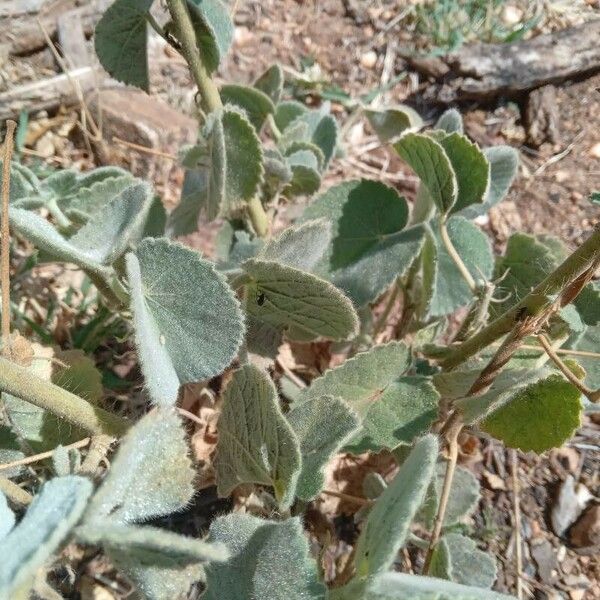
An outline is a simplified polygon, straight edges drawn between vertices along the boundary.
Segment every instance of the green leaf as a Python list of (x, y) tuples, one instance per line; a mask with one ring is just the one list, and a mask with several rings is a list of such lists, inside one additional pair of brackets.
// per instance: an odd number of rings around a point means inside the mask
[(278, 522), (259, 519), (249, 515), (237, 513), (217, 518), (210, 526), (209, 540), (226, 544), (232, 555), (229, 561), (223, 564), (211, 564), (206, 567), (207, 587), (203, 600), (240, 600), (244, 599), (263, 600), (325, 600), (326, 588), (319, 580), (316, 563), (310, 555), (308, 541), (303, 532), (301, 522), (297, 517)]
[[(457, 466), (453, 478), (443, 523), (444, 527), (450, 527), (457, 524), (473, 513), (480, 499), (480, 486), (478, 481), (471, 471), (461, 466)], [(423, 521), (428, 528), (432, 528), (438, 510), (447, 464), (439, 462), (436, 467), (436, 474), (429, 487), (426, 498), (419, 515), (419, 521)]]
[(387, 570), (393, 563), (399, 550), (404, 544), (411, 524), (424, 498), (436, 464), (438, 448), (437, 438), (433, 435), (428, 435), (417, 442), (396, 476), (379, 498), (366, 519), (356, 545), (356, 552), (354, 558), (357, 579), (365, 581)]
[(86, 544), (102, 546), (109, 552), (114, 551), (128, 553), (143, 559), (146, 564), (155, 564), (167, 567), (184, 566), (192, 563), (212, 561), (224, 561), (229, 557), (226, 547), (220, 543), (213, 544), (155, 527), (115, 524), (108, 520), (81, 527), (76, 531), (77, 538)]
[[(216, 130), (217, 137), (222, 134), (222, 141), (216, 138), (209, 182), (209, 206), (220, 206), (220, 216), (229, 216), (245, 207), (246, 202), (257, 194), (263, 179), (264, 169), (262, 163), (263, 158), (260, 142), (254, 129), (246, 117), (239, 111), (227, 107), (223, 110), (220, 120), (220, 125)], [(222, 200), (213, 199), (213, 188), (216, 195), (222, 182)], [(209, 208), (209, 218), (213, 218), (214, 211)]]
[(495, 560), (489, 554), (479, 550), (473, 540), (457, 533), (448, 533), (441, 538), (435, 548), (430, 570), (432, 576), (450, 580), (457, 583), (487, 589), (491, 588), (497, 576), (497, 569)]
[(403, 160), (405, 160), (420, 178), (438, 209), (443, 214), (448, 213), (456, 202), (458, 191), (458, 187), (456, 177), (449, 159), (441, 145), (426, 135), (421, 134), (407, 133), (393, 146)]
[[(430, 247), (432, 254), (427, 254), (428, 263), (424, 265), (426, 289), (431, 284), (431, 294), (428, 300), (427, 316), (432, 317), (437, 317), (449, 314), (471, 302), (473, 298), (473, 293), (463, 278), (454, 261), (448, 253), (441, 239), (440, 234), (436, 231), (431, 239), (434, 247)], [(449, 219), (446, 225), (449, 237), (454, 247), (475, 280), (490, 279), (494, 268), (494, 258), (489, 238), (478, 227), (463, 217), (455, 216)]]
[(263, 73), (254, 83), (254, 87), (261, 91), (268, 96), (275, 105), (279, 103), (283, 94), (284, 76), (282, 69), (279, 64), (274, 64)]
[(252, 259), (244, 263), (243, 268), (250, 277), (252, 282), (248, 285), (248, 298), (247, 309), (250, 314), (276, 327), (292, 327), (309, 336), (338, 340), (350, 339), (358, 332), (358, 318), (352, 304), (337, 288), (325, 281), (311, 274), (275, 262)]
[(93, 403), (100, 401), (103, 395), (102, 375), (91, 358), (87, 357), (83, 351), (78, 349), (64, 350), (55, 353), (55, 357), (58, 362), (52, 364), (52, 374), (51, 381), (55, 384)]
[[(576, 357), (579, 363), (586, 372), (585, 384), (594, 389), (600, 388), (600, 360), (595, 357)], [(589, 352), (598, 353), (600, 346), (600, 325), (592, 327), (587, 327), (583, 334), (574, 345), (575, 349)]]
[(188, 449), (182, 424), (173, 409), (154, 409), (137, 422), (124, 437), (112, 462), (110, 471), (94, 496), (86, 513), (86, 526), (110, 519), (112, 523), (127, 523), (144, 521), (180, 510), (185, 507), (194, 495), (193, 481), (195, 474), (188, 456)]
[(575, 300), (575, 306), (585, 324), (589, 326), (595, 326), (600, 324), (600, 282), (593, 282), (584, 287)]
[(426, 377), (401, 377), (390, 384), (381, 395), (368, 409), (362, 423), (362, 428), (349, 445), (348, 449), (356, 453), (361, 453), (368, 450), (377, 451), (384, 449), (392, 449), (401, 444), (412, 444), (415, 438), (427, 432), (431, 424), (437, 419), (439, 395), (433, 386)]
[[(309, 156), (304, 153), (297, 155), (298, 151), (306, 150), (313, 154), (317, 164), (310, 158), (304, 163), (316, 169), (320, 172), (325, 168), (325, 156), (321, 148), (312, 142), (304, 141), (292, 141), (285, 146), (284, 154), (286, 157), (299, 156)], [(298, 159), (293, 159), (289, 162), (293, 164), (301, 164), (302, 161)]]
[(496, 205), (504, 199), (517, 174), (519, 163), (519, 154), (513, 147), (500, 145), (484, 149), (483, 153), (490, 165), (490, 185), (486, 196), (483, 203), (472, 205), (465, 208), (459, 213), (466, 218), (472, 219), (487, 213), (492, 207)]
[(301, 458), (298, 443), (293, 431), (281, 412), (275, 387), (269, 376), (250, 364), (235, 372), (225, 391), (222, 409), (218, 425), (219, 436), (214, 464), (216, 474), (218, 494), (222, 497), (228, 496), (241, 483), (254, 483), (273, 486), (277, 500), (283, 509), (288, 508), (292, 501), (301, 467)]
[(15, 516), (13, 512), (8, 505), (7, 499), (4, 494), (0, 491), (0, 543), (10, 532), (13, 528), (15, 524)]
[[(18, 201), (23, 198), (35, 197), (41, 194), (40, 183), (36, 175), (26, 167), (16, 162), (11, 162), (10, 179), (9, 203), (18, 205)], [(3, 170), (3, 162), (0, 158), (0, 187), (4, 178), (2, 176)]]
[(494, 273), (494, 279), (502, 279), (497, 288), (497, 295), (501, 297), (509, 296), (507, 300), (495, 307), (495, 313), (500, 314), (515, 304), (523, 298), (539, 283), (559, 265), (555, 255), (550, 247), (534, 236), (523, 233), (514, 233), (508, 240), (504, 256), (497, 258)]
[(23, 586), (31, 585), (36, 572), (54, 553), (81, 517), (93, 488), (92, 483), (84, 477), (69, 476), (52, 479), (43, 485), (22, 519), (0, 542), (0, 598), (14, 598), (13, 593)]
[(228, 84), (221, 87), (220, 91), (221, 99), (224, 104), (231, 104), (244, 110), (249, 120), (257, 131), (260, 131), (268, 115), (274, 113), (275, 109), (273, 102), (269, 96), (260, 90), (252, 87), (234, 84)]
[(196, 34), (197, 44), (200, 49), (203, 60), (211, 72), (216, 70), (220, 62), (227, 53), (233, 41), (234, 27), (228, 6), (220, 0), (187, 0), (187, 4)]
[(146, 239), (138, 247), (135, 254), (128, 254), (126, 258), (137, 349), (150, 395), (155, 404), (175, 404), (180, 383), (196, 382), (214, 377), (223, 371), (235, 358), (245, 332), (239, 304), (223, 275), (217, 272), (213, 264), (200, 258), (197, 252), (165, 239)]
[(305, 195), (311, 195), (318, 191), (321, 185), (321, 176), (315, 164), (307, 164), (306, 157), (301, 155), (301, 153), (296, 153), (287, 159), (292, 173), (292, 178), (284, 190), (284, 194), (291, 197)]
[(442, 130), (449, 134), (455, 133), (462, 134), (464, 129), (462, 116), (458, 110), (452, 108), (445, 111), (439, 118), (435, 125), (435, 130)]
[(467, 586), (442, 580), (438, 578), (406, 574), (395, 572), (384, 574), (376, 578), (367, 591), (367, 600), (492, 600), (516, 600), (515, 597), (506, 595), (476, 587)]
[(376, 346), (367, 351), (356, 354), (353, 358), (347, 360), (339, 366), (327, 371), (320, 377), (314, 380), (308, 388), (303, 389), (297, 402), (302, 402), (322, 396), (328, 396), (339, 397), (346, 401), (360, 416), (364, 416), (373, 402), (397, 379), (407, 371), (411, 364), (411, 356), (409, 348), (402, 342), (392, 342)]
[(306, 501), (312, 500), (322, 489), (324, 481), (323, 469), (332, 457), (343, 445), (360, 424), (357, 414), (341, 399), (330, 396), (319, 396), (307, 400), (294, 407), (286, 416), (298, 440), (302, 457), (302, 468), (296, 491), (296, 496)]
[(296, 120), (300, 116), (309, 112), (309, 109), (303, 104), (294, 100), (279, 102), (276, 107), (274, 118), (276, 125), (280, 131), (286, 130), (290, 124)]
[(105, 272), (101, 265), (110, 265), (126, 251), (128, 246), (139, 238), (152, 202), (152, 195), (149, 185), (140, 183), (132, 185), (113, 198), (110, 203), (93, 215), (88, 222), (71, 239), (66, 239), (53, 228), (45, 219), (34, 213), (21, 209), (11, 208), (10, 216), (11, 224), (15, 230), (40, 248), (58, 260), (74, 263), (81, 267), (97, 272)]
[(179, 202), (167, 217), (167, 221), (165, 229), (166, 235), (171, 238), (186, 235), (197, 231), (200, 214), (202, 209), (206, 206), (208, 218), (215, 218), (218, 213), (218, 204), (212, 207), (207, 202), (211, 197), (208, 192), (208, 178), (206, 172), (189, 169), (186, 171)]
[(478, 204), (484, 201), (490, 185), (490, 165), (485, 156), (476, 144), (469, 141), (466, 136), (456, 133), (452, 133), (440, 141), (451, 163), (457, 182), (457, 196), (451, 212), (457, 212), (464, 208), (473, 204)]
[(305, 271), (312, 271), (321, 259), (329, 246), (331, 237), (330, 224), (324, 219), (305, 222), (297, 226), (287, 228), (278, 236), (269, 241), (265, 247), (259, 252), (258, 259), (272, 261)]
[(345, 291), (357, 306), (363, 306), (374, 300), (390, 286), (395, 279), (405, 273), (420, 251), (423, 241), (423, 230), (421, 226), (405, 229), (408, 218), (408, 207), (405, 199), (394, 190), (379, 182), (364, 180), (356, 180), (334, 186), (314, 201), (303, 213), (302, 220), (325, 218), (331, 223), (333, 244), (321, 270), (336, 285)]
[(384, 144), (399, 136), (406, 130), (410, 128), (419, 128), (422, 124), (422, 120), (416, 111), (410, 107), (402, 105), (391, 107), (387, 107), (383, 109), (374, 109), (368, 108), (364, 111), (369, 123), (376, 134)]
[(487, 416), (481, 424), (482, 429), (512, 448), (518, 448), (525, 452), (530, 451), (541, 453), (552, 448), (559, 447), (574, 434), (575, 430), (581, 425), (582, 407), (579, 390), (571, 383), (563, 379), (561, 375), (551, 375), (545, 379), (529, 386), (515, 395), (512, 399)]
[(149, 77), (147, 47), (147, 15), (154, 0), (116, 0), (113, 4), (107, 9), (97, 25), (95, 31), (95, 50), (102, 65), (114, 79), (140, 88), (149, 92)]

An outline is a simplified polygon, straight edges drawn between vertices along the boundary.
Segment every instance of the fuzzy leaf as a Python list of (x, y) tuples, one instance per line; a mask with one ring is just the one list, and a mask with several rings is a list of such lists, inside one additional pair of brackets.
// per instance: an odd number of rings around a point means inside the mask
[(254, 483), (273, 486), (277, 500), (284, 509), (291, 505), (301, 466), (301, 458), (298, 442), (291, 427), (283, 416), (279, 407), (277, 394), (274, 384), (267, 375), (254, 366), (246, 365), (235, 372), (224, 393), (223, 405), (218, 425), (219, 436), (214, 464), (216, 474), (218, 493), (221, 497), (229, 496), (235, 487), (243, 483)]
[(392, 564), (399, 549), (403, 546), (411, 523), (424, 498), (430, 481), (433, 475), (437, 457), (438, 447), (437, 437), (428, 435), (417, 442), (396, 476), (378, 499), (367, 518), (357, 542), (354, 560), (356, 568), (356, 578), (365, 581), (387, 570)]
[(52, 376), (51, 379), (53, 383), (93, 403), (97, 403), (103, 397), (102, 375), (95, 365), (94, 361), (83, 353), (83, 351), (77, 349), (60, 351), (55, 353), (55, 358), (61, 362), (53, 364)]
[(343, 445), (348, 438), (359, 427), (359, 419), (352, 409), (341, 399), (330, 396), (320, 396), (308, 400), (294, 407), (286, 416), (298, 440), (302, 457), (302, 468), (296, 491), (296, 496), (306, 501), (313, 499), (322, 489), (324, 481), (323, 469), (332, 457)]
[(446, 581), (435, 577), (429, 577), (392, 572), (384, 574), (376, 578), (368, 588), (366, 597), (370, 600), (482, 600), (516, 600), (515, 597), (506, 595), (476, 587), (468, 586)]
[(450, 161), (441, 145), (429, 137), (421, 134), (407, 133), (393, 146), (398, 153), (409, 165), (421, 179), (422, 183), (427, 189), (434, 203), (442, 214), (448, 213), (456, 202), (458, 190), (457, 180)]
[(356, 354), (353, 358), (347, 360), (338, 367), (328, 370), (320, 377), (314, 380), (309, 387), (304, 389), (299, 396), (298, 402), (304, 402), (312, 398), (317, 398), (321, 396), (330, 396), (339, 397), (346, 401), (360, 416), (364, 416), (371, 405), (392, 383), (407, 371), (411, 363), (411, 356), (408, 348), (403, 342), (392, 342), (376, 346), (367, 351)]
[(357, 306), (362, 306), (374, 300), (389, 287), (396, 277), (406, 272), (420, 251), (424, 239), (422, 226), (405, 229), (408, 218), (408, 207), (405, 199), (394, 190), (379, 182), (364, 180), (356, 180), (334, 186), (314, 201), (303, 213), (302, 220), (324, 218), (331, 222), (333, 245), (321, 269), (334, 283), (348, 294)]
[(197, 252), (164, 239), (146, 239), (138, 247), (136, 253), (127, 255), (127, 269), (130, 286), (137, 348), (151, 398), (157, 404), (175, 404), (180, 383), (195, 382), (210, 378), (222, 372), (235, 357), (242, 340), (244, 329), (239, 304), (223, 276), (216, 271), (213, 264), (200, 258)]
[(575, 306), (585, 324), (589, 326), (595, 326), (600, 324), (600, 282), (593, 282), (584, 287), (575, 300)]
[[(473, 513), (480, 499), (480, 486), (478, 481), (471, 471), (461, 466), (457, 466), (454, 475), (443, 523), (444, 527), (449, 527), (457, 524)], [(447, 464), (439, 462), (436, 467), (436, 474), (429, 487), (425, 501), (420, 512), (419, 518), (429, 528), (433, 527), (438, 508)]]
[(376, 401), (369, 407), (363, 420), (361, 429), (348, 447), (352, 452), (361, 453), (368, 450), (377, 451), (384, 449), (392, 449), (401, 444), (412, 444), (415, 438), (427, 432), (431, 424), (437, 419), (439, 395), (431, 383), (424, 377), (413, 377), (401, 377), (390, 384)]
[(252, 87), (234, 84), (229, 84), (221, 87), (220, 92), (221, 98), (224, 104), (231, 104), (244, 110), (249, 120), (257, 131), (261, 129), (268, 115), (274, 113), (275, 109), (273, 102), (269, 96), (260, 90)]
[[(429, 268), (431, 273), (430, 278), (432, 289), (428, 304), (428, 316), (437, 317), (449, 314), (471, 302), (473, 298), (473, 294), (441, 240), (439, 233), (435, 232), (432, 238), (433, 243), (432, 254), (428, 262), (424, 267), (425, 273)], [(489, 239), (478, 227), (463, 217), (456, 216), (449, 219), (447, 223), (447, 230), (454, 247), (476, 282), (483, 277), (490, 280), (494, 267), (494, 257)], [(425, 288), (429, 285), (426, 278)]]
[(10, 532), (13, 528), (15, 524), (15, 516), (13, 512), (8, 505), (5, 495), (0, 491), (0, 543)]
[(298, 517), (277, 522), (263, 520), (252, 516), (238, 513), (216, 518), (210, 526), (209, 540), (226, 544), (232, 555), (229, 561), (223, 564), (211, 564), (206, 567), (207, 589), (202, 600), (239, 600), (243, 599), (264, 600), (325, 600), (326, 588), (319, 580), (316, 563), (310, 555), (308, 541), (303, 532), (301, 523)]
[(271, 240), (258, 255), (261, 260), (274, 261), (304, 271), (312, 271), (320, 260), (328, 248), (331, 237), (330, 225), (325, 219), (304, 222), (298, 226), (286, 228), (278, 237)]
[(108, 8), (96, 26), (95, 35), (95, 50), (102, 65), (112, 77), (124, 83), (138, 87), (146, 91), (149, 91), (149, 77), (147, 47), (147, 15), (154, 0), (116, 0), (113, 4)]
[(372, 128), (383, 143), (386, 143), (402, 134), (406, 129), (420, 127), (423, 121), (415, 110), (402, 104), (397, 106), (381, 109), (365, 109), (365, 114)]
[(549, 377), (526, 388), (496, 410), (489, 414), (481, 424), (482, 429), (512, 448), (518, 448), (525, 452), (530, 451), (541, 453), (551, 448), (559, 447), (574, 434), (575, 430), (581, 425), (582, 407), (579, 390), (575, 386), (558, 375), (550, 375)]
[(254, 83), (254, 87), (266, 94), (271, 100), (275, 104), (279, 103), (283, 94), (284, 78), (283, 72), (279, 64), (274, 64), (263, 73)]
[[(26, 167), (16, 162), (11, 162), (9, 201), (12, 205), (22, 198), (33, 197), (37, 196), (41, 193), (40, 188), (40, 183), (36, 175)], [(0, 187), (2, 183), (3, 162), (0, 158)]]
[(305, 152), (297, 152), (287, 158), (287, 162), (292, 174), (292, 178), (283, 191), (288, 196), (311, 195), (318, 191), (321, 185), (321, 176), (318, 169), (316, 158), (312, 155)]
[(337, 288), (325, 281), (311, 274), (275, 262), (252, 259), (243, 264), (243, 268), (253, 281), (248, 285), (249, 297), (247, 308), (250, 314), (276, 327), (292, 327), (308, 336), (339, 340), (349, 339), (358, 332), (358, 318), (352, 304)]
[(83, 186), (78, 189), (74, 196), (63, 201), (60, 205), (65, 204), (64, 210), (67, 215), (72, 218), (82, 220), (88, 220), (93, 213), (101, 209), (127, 188), (135, 183), (135, 179), (129, 174), (122, 174), (118, 176), (103, 178), (93, 181), (87, 186)]
[(445, 111), (439, 118), (435, 125), (435, 130), (442, 130), (449, 134), (455, 133), (462, 134), (463, 132), (463, 120), (460, 112), (452, 108)]
[(483, 153), (490, 165), (490, 185), (486, 196), (483, 203), (472, 205), (465, 208), (460, 212), (461, 216), (471, 219), (475, 218), (488, 212), (493, 207), (503, 200), (517, 174), (519, 163), (519, 156), (517, 151), (513, 147), (500, 145), (484, 149)]
[(142, 527), (129, 525), (113, 524), (109, 518), (105, 521), (100, 521), (92, 525), (80, 527), (76, 532), (77, 536), (83, 543), (102, 546), (109, 552), (113, 551), (130, 553), (134, 556), (142, 558), (146, 564), (154, 564), (158, 566), (169, 567), (183, 566), (193, 563), (211, 561), (224, 561), (229, 557), (226, 547), (222, 544), (211, 544), (201, 540), (188, 537), (163, 529), (146, 526)]
[(285, 130), (300, 116), (310, 111), (304, 104), (294, 100), (289, 101), (279, 102), (276, 107), (274, 118), (276, 124), (279, 130), (283, 132)]
[(479, 550), (473, 540), (457, 533), (448, 533), (443, 536), (435, 547), (430, 570), (431, 575), (452, 581), (461, 584), (487, 589), (491, 588), (497, 576), (497, 569), (495, 560), (489, 554)]
[(198, 223), (201, 210), (206, 206), (207, 214), (210, 218), (215, 218), (218, 213), (219, 205), (211, 206), (208, 202), (211, 197), (208, 193), (208, 178), (206, 172), (190, 169), (186, 171), (182, 188), (179, 202), (168, 216), (165, 231), (167, 236), (172, 238), (196, 232), (198, 229)]
[(456, 201), (452, 208), (453, 213), (473, 204), (480, 204), (486, 196), (490, 185), (490, 166), (485, 156), (476, 144), (469, 141), (467, 137), (458, 133), (452, 133), (440, 141), (450, 161), (455, 174), (458, 188)]
[(93, 498), (88, 509), (85, 524), (90, 525), (108, 518), (114, 523), (127, 523), (143, 521), (180, 510), (190, 501), (194, 493), (193, 482), (194, 474), (188, 454), (188, 449), (183, 428), (177, 415), (170, 409), (155, 409), (137, 422), (128, 432), (121, 442), (118, 452), (112, 462), (111, 469)]
[(197, 43), (201, 51), (202, 56), (210, 71), (215, 71), (231, 46), (233, 40), (234, 28), (229, 9), (225, 2), (218, 0), (187, 0), (187, 4), (196, 34)]
[(93, 488), (92, 483), (86, 478), (74, 476), (54, 478), (44, 484), (28, 509), (24, 517), (0, 543), (0, 598), (12, 598), (11, 592), (15, 592), (20, 587), (31, 583), (37, 570), (51, 557), (80, 518)]
[[(579, 365), (586, 371), (585, 384), (594, 389), (600, 388), (600, 361), (594, 357), (577, 357)], [(592, 327), (587, 327), (585, 331), (577, 341), (574, 346), (577, 350), (581, 350), (591, 352), (597, 352), (600, 347), (600, 325)]]

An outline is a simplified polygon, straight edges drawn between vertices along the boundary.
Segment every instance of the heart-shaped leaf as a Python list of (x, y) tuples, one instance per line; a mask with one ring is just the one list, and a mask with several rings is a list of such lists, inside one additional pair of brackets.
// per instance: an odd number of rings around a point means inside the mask
[(250, 314), (259, 319), (278, 328), (292, 328), (312, 338), (321, 337), (334, 340), (343, 340), (351, 338), (358, 330), (358, 318), (350, 301), (336, 287), (313, 275), (275, 262), (251, 259), (242, 266), (252, 280), (248, 285), (248, 296), (247, 309)]
[(560, 375), (551, 375), (545, 379), (531, 385), (520, 391), (485, 418), (480, 425), (483, 430), (502, 441), (511, 448), (518, 448), (525, 452), (530, 451), (541, 453), (552, 448), (559, 447), (574, 434), (575, 430), (581, 425), (582, 407), (579, 390)]
[(406, 272), (420, 251), (424, 240), (422, 226), (405, 229), (408, 219), (408, 206), (405, 199), (394, 190), (379, 182), (364, 180), (356, 180), (334, 186), (315, 200), (303, 213), (302, 220), (325, 218), (331, 223), (333, 245), (320, 271), (348, 294), (357, 306), (362, 306), (374, 300), (389, 287), (396, 278)]
[[(194, 474), (188, 454), (188, 449), (183, 428), (179, 418), (170, 408), (154, 410), (138, 421), (128, 432), (121, 442), (118, 452), (112, 462), (110, 471), (91, 501), (87, 511), (84, 526), (90, 526), (110, 520), (113, 525), (144, 521), (180, 510), (186, 506), (194, 494), (193, 482)], [(167, 481), (169, 485), (161, 485)]]
[(224, 393), (223, 405), (218, 425), (219, 436), (214, 466), (216, 473), (218, 492), (220, 496), (228, 496), (241, 483), (256, 483), (273, 487), (278, 501), (283, 509), (288, 508), (292, 501), (301, 466), (301, 458), (298, 443), (293, 431), (281, 412), (275, 387), (268, 376), (252, 365), (246, 365), (234, 373)]
[(164, 239), (146, 239), (138, 247), (135, 254), (127, 254), (127, 270), (130, 287), (136, 344), (151, 399), (157, 404), (171, 405), (176, 402), (180, 384), (209, 379), (222, 372), (235, 358), (245, 332), (238, 302), (223, 276), (217, 272), (213, 264), (200, 258), (199, 253)]
[(280, 131), (284, 131), (300, 116), (308, 112), (310, 110), (303, 104), (294, 100), (279, 102), (276, 107), (274, 118), (276, 125)]
[(254, 83), (254, 87), (266, 94), (276, 106), (280, 101), (283, 93), (284, 77), (283, 72), (279, 64), (274, 64), (261, 75), (257, 79)]
[(365, 114), (371, 126), (381, 141), (386, 143), (398, 137), (406, 130), (412, 128), (419, 128), (422, 124), (422, 120), (416, 111), (408, 106), (402, 105), (391, 107), (387, 107), (383, 109), (365, 109)]
[(394, 145), (395, 150), (409, 165), (419, 177), (422, 183), (427, 189), (435, 205), (442, 214), (447, 214), (455, 204), (458, 192), (457, 180), (451, 163), (442, 145), (425, 134), (406, 133)]
[(147, 50), (147, 15), (154, 0), (117, 0), (106, 10), (96, 27), (95, 34), (95, 50), (102, 65), (112, 77), (124, 83), (138, 87), (146, 91), (149, 91), (149, 76)]
[(298, 404), (286, 416), (298, 440), (302, 457), (302, 468), (296, 491), (296, 496), (306, 501), (312, 500), (322, 489), (324, 481), (323, 470), (327, 463), (357, 429), (360, 421), (355, 413), (342, 399), (329, 396), (319, 396)]
[(231, 553), (231, 559), (223, 564), (211, 564), (206, 567), (207, 587), (203, 600), (245, 599), (262, 600), (326, 600), (326, 589), (319, 579), (316, 563), (310, 555), (308, 541), (303, 532), (301, 521), (297, 517), (278, 522), (262, 520), (247, 514), (234, 513), (214, 520), (210, 527), (209, 541), (225, 543)]

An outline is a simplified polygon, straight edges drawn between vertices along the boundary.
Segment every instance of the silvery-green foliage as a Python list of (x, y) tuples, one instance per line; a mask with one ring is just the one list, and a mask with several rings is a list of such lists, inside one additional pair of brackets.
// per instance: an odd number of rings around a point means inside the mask
[(263, 74), (258, 77), (254, 83), (254, 87), (267, 95), (276, 106), (280, 101), (283, 93), (284, 79), (283, 71), (280, 65), (276, 64), (268, 68)]
[(302, 461), (302, 469), (297, 483), (296, 496), (304, 500), (311, 500), (319, 493), (323, 486), (324, 480), (323, 470), (327, 463), (357, 429), (360, 422), (355, 412), (340, 398), (329, 396), (321, 396), (311, 398), (294, 406), (286, 416), (298, 440)]
[(435, 125), (435, 129), (439, 130), (443, 130), (449, 134), (452, 133), (457, 133), (462, 134), (464, 129), (462, 116), (458, 110), (452, 108), (447, 110), (440, 116)]
[(133, 183), (111, 199), (109, 203), (93, 213), (87, 223), (72, 236), (67, 238), (60, 233), (45, 219), (33, 212), (19, 208), (10, 208), (11, 227), (29, 240), (55, 260), (73, 263), (92, 272), (106, 276), (109, 271), (109, 266), (122, 256), (129, 246), (136, 243), (141, 235), (153, 198), (150, 187), (143, 183)]
[(360, 353), (333, 369), (328, 370), (320, 377), (314, 380), (309, 387), (305, 388), (300, 394), (297, 402), (301, 403), (310, 399), (326, 395), (343, 398), (361, 417), (365, 415), (372, 402), (378, 399), (388, 386), (405, 373), (411, 365), (411, 355), (408, 347), (403, 342), (390, 342)]
[(156, 405), (171, 405), (175, 403), (180, 384), (208, 379), (220, 373), (232, 362), (238, 350), (245, 330), (238, 302), (223, 276), (216, 271), (213, 263), (203, 260), (197, 252), (165, 239), (146, 239), (126, 259), (137, 348), (150, 397)]
[(241, 483), (257, 483), (273, 487), (277, 501), (284, 509), (290, 506), (293, 499), (301, 467), (301, 456), (298, 441), (291, 427), (281, 412), (275, 387), (268, 375), (252, 365), (246, 365), (234, 373), (224, 393), (223, 405), (218, 424), (219, 436), (214, 462), (219, 496), (227, 496)]
[[(2, 464), (17, 461), (25, 457), (25, 455), (17, 437), (10, 427), (6, 425), (0, 425), (0, 461)], [(18, 466), (12, 468), (3, 470), (3, 476), (9, 478), (16, 476), (23, 470), (24, 466)], [(5, 401), (7, 395), (3, 395), (3, 400)]]
[(324, 219), (305, 222), (295, 227), (287, 228), (278, 236), (268, 242), (258, 255), (261, 260), (274, 261), (298, 269), (309, 272), (313, 270), (326, 251), (331, 239), (331, 231), (330, 224)]
[(331, 188), (309, 205), (303, 213), (302, 220), (327, 219), (331, 222), (332, 242), (327, 255), (320, 265), (318, 271), (347, 293), (357, 306), (363, 306), (376, 300), (392, 283), (396, 278), (405, 274), (421, 250), (424, 240), (423, 226), (407, 227), (409, 213), (407, 201), (395, 191), (380, 182), (365, 180), (357, 180), (339, 184)]
[(21, 520), (0, 542), (0, 599), (9, 600), (17, 590), (22, 590), (24, 586), (30, 586), (37, 570), (45, 564), (59, 547), (82, 516), (92, 489), (92, 483), (85, 478), (74, 476), (54, 478), (44, 484)]
[(489, 554), (478, 549), (476, 544), (472, 539), (457, 533), (447, 533), (439, 541), (435, 548), (430, 569), (430, 575), (467, 585), (490, 589), (497, 576), (496, 562)]
[(15, 523), (15, 516), (13, 512), (8, 505), (7, 499), (4, 494), (0, 491), (0, 543), (13, 528)]
[(110, 471), (94, 496), (86, 513), (86, 525), (109, 519), (116, 524), (139, 522), (180, 510), (186, 506), (194, 494), (193, 482), (194, 474), (188, 454), (188, 448), (180, 419), (172, 408), (158, 408), (153, 410), (135, 424), (122, 440), (118, 451), (112, 462)]
[(251, 123), (256, 130), (260, 131), (267, 117), (274, 112), (275, 107), (270, 97), (265, 93), (257, 88), (235, 84), (228, 84), (221, 87), (220, 92), (221, 99), (224, 104), (231, 104), (243, 110)]
[(364, 597), (370, 600), (482, 600), (515, 600), (515, 597), (472, 586), (468, 586), (451, 582), (433, 577), (429, 577), (399, 573), (386, 573), (378, 577), (370, 584)]
[(424, 499), (428, 486), (433, 475), (438, 452), (438, 441), (434, 435), (427, 435), (418, 441), (393, 480), (378, 498), (363, 524), (361, 533), (358, 539), (353, 560), (355, 567), (355, 576), (345, 587), (336, 591), (333, 597), (337, 599), (350, 598), (362, 598), (365, 590), (375, 577), (388, 570), (394, 562), (397, 553), (404, 544), (411, 524)]
[(349, 299), (338, 289), (326, 281), (310, 273), (272, 261), (252, 259), (245, 262), (242, 266), (249, 278), (246, 307), (250, 315), (278, 329), (286, 329), (289, 336), (294, 337), (299, 336), (303, 340), (322, 338), (336, 340), (351, 339), (358, 332), (358, 318), (356, 312)]
[(67, 448), (59, 444), (54, 450), (51, 457), (53, 470), (58, 477), (76, 474), (81, 464), (81, 457), (79, 451), (75, 448)]
[[(480, 499), (480, 485), (476, 478), (471, 471), (461, 466), (457, 466), (454, 475), (443, 523), (444, 527), (449, 527), (463, 521), (473, 513)], [(439, 462), (436, 467), (436, 473), (429, 486), (425, 500), (419, 513), (419, 519), (429, 528), (433, 527), (435, 517), (437, 513), (446, 469), (446, 463)]]
[(326, 589), (319, 579), (316, 562), (309, 554), (308, 541), (303, 532), (301, 522), (297, 517), (278, 522), (259, 519), (249, 515), (233, 513), (216, 519), (210, 526), (209, 541), (225, 543), (232, 557), (224, 564), (209, 564), (206, 569), (207, 589), (202, 600), (238, 600), (245, 598), (256, 600), (326, 600)]

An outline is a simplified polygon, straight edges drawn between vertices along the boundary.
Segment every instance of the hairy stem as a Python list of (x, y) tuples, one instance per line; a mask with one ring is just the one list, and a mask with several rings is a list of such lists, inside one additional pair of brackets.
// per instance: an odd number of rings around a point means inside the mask
[(592, 402), (596, 403), (600, 402), (600, 390), (593, 390), (587, 387), (571, 370), (562, 360), (558, 355), (544, 334), (539, 334), (537, 338), (544, 350), (557, 367), (572, 384), (584, 395)]
[(423, 574), (428, 574), (435, 548), (439, 540), (443, 526), (446, 511), (449, 499), (458, 457), (458, 438), (462, 428), (462, 423), (457, 421), (450, 429), (447, 433), (449, 458), (446, 470), (437, 513), (435, 518), (434, 527), (427, 552), (425, 562), (423, 569)]
[(254, 196), (247, 204), (247, 211), (253, 228), (257, 236), (262, 238), (266, 237), (269, 233), (270, 226), (268, 217), (264, 210), (261, 200), (258, 196)]
[[(523, 316), (530, 316), (539, 315), (556, 301), (551, 297), (562, 292), (566, 286), (594, 270), (600, 258), (600, 226), (597, 226), (591, 236), (552, 273), (550, 274), (524, 298), (484, 328), (478, 333), (457, 346), (447, 358), (440, 363), (444, 370), (453, 369), (512, 330), (514, 326)], [(570, 301), (574, 298), (566, 298)]]
[(1, 272), (1, 331), (3, 351), (7, 352), (10, 336), (10, 322), (11, 318), (10, 305), (10, 239), (9, 216), (10, 178), (14, 135), (17, 123), (9, 119), (6, 123), (6, 133), (4, 141), (3, 162), (2, 197), (0, 254)]
[(167, 6), (173, 22), (178, 40), (181, 44), (182, 53), (187, 63), (201, 95), (201, 106), (208, 113), (222, 108), (222, 103), (218, 90), (200, 53), (197, 43), (196, 36), (188, 10), (184, 0), (166, 0)]
[(27, 369), (0, 357), (0, 391), (8, 393), (48, 411), (76, 426), (92, 434), (98, 434), (102, 433), (115, 437), (122, 436), (129, 426), (128, 422), (122, 418), (93, 405), (81, 398), (54, 384), (34, 375)]

